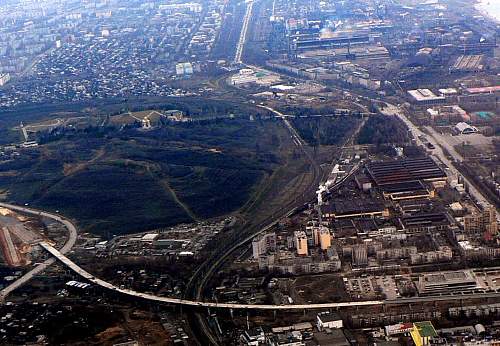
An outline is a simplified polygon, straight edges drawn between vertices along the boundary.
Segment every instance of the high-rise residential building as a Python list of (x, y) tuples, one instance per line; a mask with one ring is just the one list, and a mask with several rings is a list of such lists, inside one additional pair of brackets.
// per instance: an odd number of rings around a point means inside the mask
[(498, 231), (498, 224), (496, 211), (495, 207), (490, 205), (490, 206), (483, 211), (483, 218), (485, 225), (485, 231), (491, 235), (496, 235)]
[(3, 86), (10, 81), (10, 74), (8, 73), (3, 73), (5, 74), (0, 74), (0, 87)]
[(295, 242), (297, 253), (300, 256), (307, 256), (308, 254), (307, 236), (305, 232), (303, 231), (296, 231), (294, 235), (295, 235)]
[(329, 230), (325, 227), (320, 230), (319, 237), (321, 250), (328, 250), (331, 246), (331, 235)]
[(497, 219), (496, 210), (493, 206), (489, 206), (484, 209), (481, 213), (476, 213), (469, 215), (465, 216), (464, 221), (464, 229), (467, 233), (488, 238), (492, 236), (497, 234), (498, 230), (498, 226)]
[(325, 226), (315, 226), (312, 230), (312, 235), (313, 245), (317, 247), (321, 247), (322, 251), (328, 249), (331, 245), (331, 235), (329, 229)]
[(359, 266), (363, 266), (368, 264), (367, 247), (365, 244), (360, 244), (353, 247), (353, 253), (352, 251), (353, 261), (353, 265)]
[(258, 259), (262, 255), (266, 254), (269, 251), (276, 251), (276, 233), (272, 232), (255, 237), (252, 242), (252, 251), (254, 259)]
[(316, 226), (315, 226), (312, 231), (313, 239), (314, 246), (319, 246), (320, 244), (320, 234), (321, 228)]

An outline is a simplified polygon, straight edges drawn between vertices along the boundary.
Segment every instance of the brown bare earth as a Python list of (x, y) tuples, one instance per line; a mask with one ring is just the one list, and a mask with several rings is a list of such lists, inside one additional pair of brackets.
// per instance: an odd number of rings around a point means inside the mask
[(312, 303), (321, 303), (339, 301), (347, 298), (347, 294), (344, 287), (341, 277), (335, 274), (323, 274), (325, 275), (309, 276), (300, 277), (296, 279), (291, 288), (291, 292), (295, 293), (295, 300), (299, 303), (311, 302)]

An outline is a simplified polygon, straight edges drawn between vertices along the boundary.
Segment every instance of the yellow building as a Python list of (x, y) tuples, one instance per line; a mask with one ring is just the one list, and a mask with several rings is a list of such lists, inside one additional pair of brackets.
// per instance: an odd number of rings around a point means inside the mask
[(322, 228), (319, 235), (320, 241), (320, 246), (322, 250), (326, 250), (331, 247), (331, 235), (328, 229)]
[(420, 346), (429, 345), (432, 338), (437, 337), (437, 333), (434, 328), (434, 327), (430, 321), (424, 321), (422, 322), (415, 322), (412, 329), (411, 329), (410, 333), (414, 342), (416, 346)]
[(307, 237), (305, 232), (301, 231), (296, 231), (295, 234), (295, 242), (298, 256), (307, 256), (308, 254), (308, 250)]

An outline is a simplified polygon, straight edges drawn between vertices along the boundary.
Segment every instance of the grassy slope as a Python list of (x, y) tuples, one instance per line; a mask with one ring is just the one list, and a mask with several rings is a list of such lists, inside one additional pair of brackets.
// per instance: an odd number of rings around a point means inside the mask
[(163, 129), (146, 132), (130, 130), (103, 135), (98, 133), (72, 134), (25, 153), (17, 160), (0, 164), (0, 190), (9, 189), (9, 199), (18, 203), (28, 202), (40, 207), (56, 210), (76, 219), (84, 229), (107, 236), (191, 221), (193, 217), (202, 218), (217, 216), (231, 212), (244, 205), (264, 177), (270, 176), (280, 162), (275, 132), (284, 130), (272, 122), (263, 123), (240, 120), (224, 120), (213, 123), (173, 125)]

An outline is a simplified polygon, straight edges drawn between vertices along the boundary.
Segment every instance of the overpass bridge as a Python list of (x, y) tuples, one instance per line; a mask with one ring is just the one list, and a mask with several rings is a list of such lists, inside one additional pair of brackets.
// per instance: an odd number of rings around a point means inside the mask
[(372, 307), (379, 306), (402, 305), (444, 302), (455, 301), (462, 301), (470, 299), (486, 299), (491, 298), (496, 299), (500, 298), (500, 290), (489, 291), (464, 293), (457, 292), (453, 294), (445, 294), (434, 296), (430, 296), (406, 298), (401, 298), (390, 300), (378, 300), (326, 303), (304, 304), (279, 305), (267, 304), (249, 304), (208, 302), (165, 297), (158, 296), (151, 294), (138, 292), (133, 290), (120, 288), (104, 280), (98, 278), (83, 269), (47, 242), (40, 242), (39, 245), (68, 268), (86, 280), (96, 285), (111, 291), (128, 296), (149, 301), (173, 305), (204, 308), (215, 308), (231, 310), (277, 311), (278, 310), (311, 310)]
[(375, 301), (345, 302), (332, 303), (312, 304), (278, 305), (256, 305), (248, 304), (228, 303), (206, 302), (156, 296), (151, 294), (143, 293), (128, 289), (123, 289), (101, 279), (97, 278), (80, 267), (60, 252), (47, 242), (40, 242), (39, 245), (67, 267), (84, 279), (96, 285), (114, 292), (146, 300), (168, 304), (195, 307), (218, 308), (224, 309), (245, 310), (297, 310), (320, 309), (372, 306), (383, 305), (384, 301), (379, 300)]
[[(77, 239), (77, 229), (70, 221), (58, 215), (21, 206), (0, 202), (0, 207), (9, 209), (24, 213), (48, 218), (54, 220), (63, 224), (68, 231), (68, 238), (66, 242), (60, 250), (60, 253), (64, 254), (70, 251)], [(32, 269), (0, 291), (0, 302), (5, 300), (6, 297), (15, 290), (31, 280), (35, 276), (41, 273), (55, 262), (55, 258), (52, 257), (37, 265)]]
[[(27, 273), (11, 285), (0, 291), (0, 301), (5, 299), (8, 294), (47, 268), (57, 260), (82, 278), (105, 289), (128, 296), (149, 301), (173, 305), (207, 308), (217, 308), (231, 310), (268, 310), (272, 311), (281, 310), (311, 310), (365, 307), (369, 307), (393, 305), (403, 305), (429, 303), (443, 302), (457, 300), (461, 301), (472, 299), (500, 299), (500, 289), (465, 292), (458, 292), (433, 296), (402, 298), (391, 300), (379, 300), (327, 303), (282, 305), (264, 304), (260, 305), (252, 304), (224, 303), (198, 301), (156, 296), (152, 294), (143, 293), (128, 289), (122, 289), (104, 280), (98, 278), (89, 273), (65, 256), (65, 253), (69, 252), (75, 243), (77, 235), (76, 227), (68, 220), (58, 215), (23, 207), (0, 202), (0, 207), (8, 208), (30, 214), (47, 217), (64, 224), (69, 232), (68, 240), (59, 251), (46, 241), (39, 242), (40, 246), (52, 256)], [(500, 270), (500, 266), (490, 268), (474, 268), (477, 271)]]

